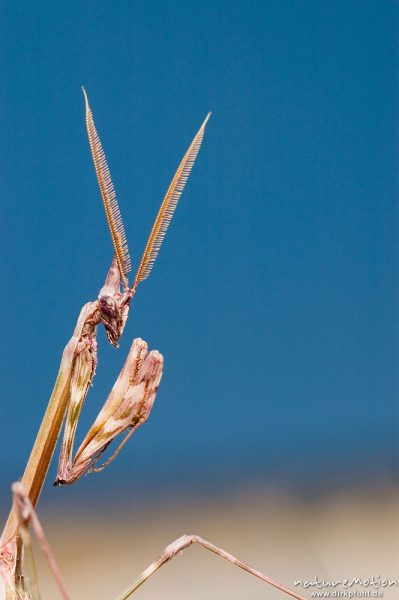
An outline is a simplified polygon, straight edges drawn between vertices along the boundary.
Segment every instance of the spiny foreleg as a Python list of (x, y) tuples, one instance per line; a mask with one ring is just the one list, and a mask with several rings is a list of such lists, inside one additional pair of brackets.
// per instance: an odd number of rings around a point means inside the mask
[(73, 469), (72, 462), (74, 443), (77, 426), (81, 411), (89, 389), (94, 377), (97, 364), (97, 343), (95, 333), (95, 327), (90, 330), (84, 332), (81, 339), (77, 345), (75, 357), (73, 363), (70, 386), (70, 399), (67, 411), (63, 438), (61, 448), (55, 485), (66, 483), (70, 483), (72, 476)]
[[(124, 366), (115, 383), (108, 398), (78, 450), (72, 463), (68, 462), (68, 476), (58, 477), (58, 483), (72, 483), (79, 479), (89, 468), (89, 472), (101, 470), (112, 461), (129, 438), (148, 418), (152, 409), (162, 374), (163, 366), (163, 357), (156, 349), (149, 352), (146, 342), (137, 337), (133, 343)], [(126, 431), (127, 434), (111, 457), (101, 467), (95, 468), (98, 458), (115, 438)], [(75, 417), (78, 418), (79, 402), (71, 410), (77, 412), (71, 416), (71, 427), (76, 427)], [(72, 447), (68, 440), (68, 446), (65, 451), (70, 459)]]

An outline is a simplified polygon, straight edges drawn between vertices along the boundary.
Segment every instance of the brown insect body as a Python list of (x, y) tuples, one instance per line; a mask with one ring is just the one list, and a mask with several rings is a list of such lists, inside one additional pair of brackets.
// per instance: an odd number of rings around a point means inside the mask
[[(114, 248), (114, 258), (96, 302), (90, 303), (90, 311), (82, 328), (69, 366), (70, 376), (68, 383), (70, 399), (67, 410), (63, 439), (59, 461), (56, 484), (71, 484), (84, 473), (93, 460), (91, 470), (100, 470), (94, 466), (98, 457), (116, 436), (124, 431), (129, 432), (113, 456), (101, 468), (108, 464), (136, 429), (148, 418), (162, 372), (163, 361), (161, 355), (145, 350), (146, 362), (139, 368), (140, 359), (135, 356), (135, 341), (125, 364), (132, 364), (138, 378), (133, 377), (125, 365), (108, 399), (74, 458), (73, 450), (78, 420), (97, 366), (96, 326), (102, 322), (110, 343), (117, 347), (118, 341), (124, 330), (132, 298), (139, 283), (149, 275), (201, 145), (205, 127), (210, 115), (206, 118), (184, 156), (168, 189), (157, 215), (131, 288), (127, 276), (131, 268), (129, 252), (122, 220), (110, 173), (85, 90), (84, 91), (87, 130), (92, 156)], [(145, 377), (142, 371), (145, 367), (150, 375), (144, 390), (139, 376)], [(149, 366), (154, 360), (158, 367), (152, 372)], [(147, 392), (152, 399), (150, 403), (146, 400)]]

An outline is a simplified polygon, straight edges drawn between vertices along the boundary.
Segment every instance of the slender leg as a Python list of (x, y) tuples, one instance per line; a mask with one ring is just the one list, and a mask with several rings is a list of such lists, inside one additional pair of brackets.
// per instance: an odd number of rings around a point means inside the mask
[(197, 535), (184, 535), (179, 538), (168, 545), (158, 557), (135, 579), (131, 585), (113, 600), (126, 600), (161, 567), (181, 553), (184, 550), (196, 543), (207, 549), (268, 584), (298, 600), (306, 600), (303, 596), (281, 584), (273, 580), (259, 571), (253, 568), (227, 552)]
[[(306, 600), (303, 596), (267, 576), (243, 562), (229, 553), (197, 535), (183, 535), (167, 546), (163, 551), (133, 582), (129, 587), (113, 600), (126, 600), (161, 567), (192, 545), (196, 543), (270, 585), (277, 589), (298, 600)], [(36, 513), (23, 486), (20, 482), (15, 482), (12, 487), (17, 516), (21, 530), (25, 532), (24, 538), (30, 545), (30, 537), (28, 531), (29, 523), (33, 528), (60, 590), (64, 600), (70, 600), (62, 580), (58, 566), (52, 553)], [(36, 596), (33, 600), (40, 597)]]
[(30, 580), (33, 600), (40, 600), (40, 595), (38, 589), (37, 579), (35, 571), (29, 529), (29, 525), (32, 527), (48, 562), (50, 568), (57, 583), (62, 596), (64, 600), (70, 600), (63, 583), (59, 568), (53, 555), (37, 515), (22, 483), (16, 481), (12, 486), (13, 498), (19, 523), (22, 538), (23, 538), (27, 558), (28, 568), (30, 572)]

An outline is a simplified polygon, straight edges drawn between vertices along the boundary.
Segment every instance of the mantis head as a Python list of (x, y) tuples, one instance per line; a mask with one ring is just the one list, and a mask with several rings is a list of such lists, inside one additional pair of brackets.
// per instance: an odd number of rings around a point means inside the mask
[(104, 325), (109, 342), (116, 347), (118, 346), (118, 341), (123, 332), (130, 306), (130, 301), (134, 293), (128, 287), (121, 293), (121, 276), (115, 257), (107, 274), (105, 283), (98, 296), (98, 301), (99, 321)]
[[(130, 301), (138, 284), (148, 277), (152, 269), (168, 227), (202, 143), (205, 127), (211, 113), (208, 114), (194, 138), (184, 156), (166, 193), (152, 228), (131, 288), (129, 288), (127, 276), (131, 269), (131, 263), (122, 219), (106, 159), (94, 121), (85, 90), (83, 89), (86, 111), (86, 126), (95, 169), (105, 210), (115, 254), (105, 284), (98, 297), (98, 308), (99, 322), (103, 323), (110, 343), (117, 347), (117, 342), (123, 331), (128, 314)], [(124, 292), (120, 291), (121, 282), (124, 287)]]

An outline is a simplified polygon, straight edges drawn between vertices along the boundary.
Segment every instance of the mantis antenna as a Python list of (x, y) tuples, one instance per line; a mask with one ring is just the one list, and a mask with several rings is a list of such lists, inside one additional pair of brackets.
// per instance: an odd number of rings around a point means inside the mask
[[(132, 294), (139, 283), (148, 277), (154, 264), (171, 220), (203, 141), (205, 127), (211, 115), (209, 112), (190, 145), (179, 166), (169, 186), (155, 220), (145, 248), (131, 289)], [(85, 89), (82, 87), (85, 100), (86, 114), (86, 126), (94, 164), (114, 248), (116, 260), (124, 287), (128, 287), (127, 275), (131, 269), (131, 263), (123, 223), (105, 155), (97, 132)]]
[(131, 265), (128, 247), (122, 219), (119, 208), (109, 169), (99, 136), (97, 132), (85, 89), (82, 87), (85, 100), (86, 116), (86, 124), (89, 141), (94, 164), (108, 223), (115, 252), (116, 261), (118, 266), (123, 284), (127, 289), (128, 285), (127, 275), (131, 269)]
[(151, 271), (171, 220), (198, 153), (203, 139), (205, 127), (211, 115), (209, 112), (190, 145), (178, 168), (166, 193), (154, 223), (149, 237), (140, 263), (131, 289), (134, 291), (139, 283), (147, 278)]

